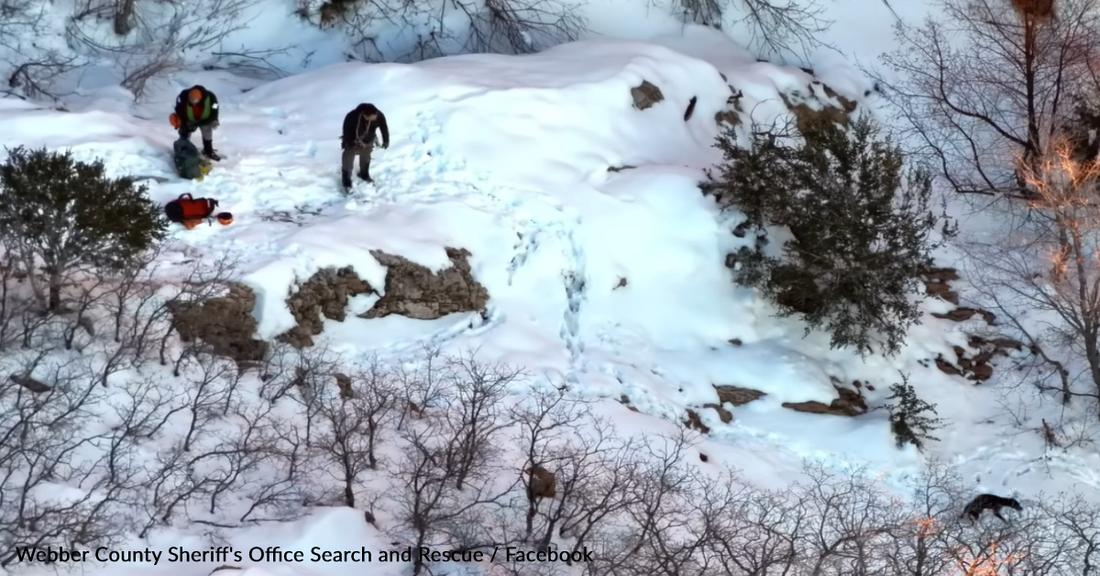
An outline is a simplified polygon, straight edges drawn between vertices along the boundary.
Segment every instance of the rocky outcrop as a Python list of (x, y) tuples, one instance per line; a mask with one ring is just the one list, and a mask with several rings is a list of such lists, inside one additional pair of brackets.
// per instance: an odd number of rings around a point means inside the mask
[(744, 96), (741, 91), (734, 90), (733, 86), (729, 85), (731, 96), (727, 99), (726, 106), (715, 114), (715, 121), (721, 127), (729, 129), (737, 126), (742, 123), (741, 117), (742, 107), (739, 100)]
[(684, 425), (688, 428), (696, 430), (704, 434), (709, 434), (710, 428), (702, 423), (701, 419), (698, 413), (693, 410), (688, 409), (685, 416)]
[(210, 347), (212, 353), (232, 359), (240, 365), (264, 360), (268, 347), (268, 343), (252, 338), (258, 325), (252, 313), (257, 299), (251, 288), (240, 284), (232, 284), (226, 296), (208, 299), (204, 302), (170, 302), (168, 308), (173, 317), (173, 324), (183, 342), (201, 341)]
[[(985, 338), (980, 336), (970, 335), (968, 342), (969, 348), (977, 349), (978, 353), (973, 353), (963, 347), (953, 346), (954, 358), (949, 359), (939, 354), (934, 360), (936, 367), (946, 374), (958, 376), (980, 383), (991, 378), (994, 373), (993, 360), (999, 356), (1008, 357), (1012, 350), (1019, 351), (1024, 349), (1023, 343), (1004, 337)], [(934, 268), (924, 274), (923, 279), (927, 294), (955, 305), (953, 309), (945, 313), (931, 313), (933, 317), (958, 322), (963, 322), (979, 317), (988, 325), (995, 326), (996, 318), (993, 313), (977, 308), (958, 306), (959, 300), (957, 292), (952, 289), (950, 282), (960, 279), (958, 272), (951, 268)]]
[(395, 314), (417, 319), (436, 319), (452, 313), (483, 311), (489, 297), (487, 290), (474, 279), (467, 258), (472, 254), (464, 249), (446, 248), (447, 255), (453, 266), (436, 273), (403, 257), (387, 254), (378, 250), (370, 252), (378, 262), (387, 268), (384, 296), (369, 310), (358, 317), (369, 319)]
[[(482, 311), (488, 300), (488, 291), (474, 279), (467, 259), (470, 253), (463, 249), (446, 248), (446, 252), (452, 263), (452, 267), (436, 273), (403, 257), (376, 250), (370, 252), (379, 263), (387, 268), (384, 295), (367, 311), (357, 316), (361, 318), (372, 319), (395, 314), (417, 319), (433, 319), (457, 312)], [(349, 299), (358, 295), (378, 293), (371, 285), (359, 277), (351, 266), (339, 269), (329, 268), (318, 271), (299, 287), (287, 300), (287, 305), (296, 322), (295, 327), (277, 337), (278, 341), (287, 343), (298, 348), (308, 347), (314, 344), (313, 337), (322, 333), (325, 319), (343, 322), (346, 318)]]
[(801, 412), (853, 417), (864, 414), (868, 411), (867, 405), (861, 394), (856, 391), (833, 384), (839, 396), (828, 404), (816, 401), (812, 401), (792, 403), (783, 403), (782, 407)]
[(980, 316), (987, 324), (994, 325), (996, 318), (994, 314), (985, 310), (974, 308), (960, 306), (946, 313), (931, 313), (933, 317), (950, 320), (956, 322), (963, 322), (971, 319), (975, 316)]
[[(384, 294), (368, 312), (357, 315), (361, 318), (372, 319), (395, 314), (417, 319), (433, 319), (457, 312), (482, 311), (488, 299), (488, 292), (472, 276), (467, 258), (471, 254), (463, 249), (445, 248), (446, 252), (452, 263), (452, 267), (436, 273), (403, 257), (376, 250), (370, 252), (378, 262), (387, 268)], [(350, 298), (364, 294), (374, 294), (378, 291), (364, 280), (349, 266), (342, 269), (328, 268), (320, 270), (303, 283), (285, 302), (296, 322), (295, 327), (278, 336), (277, 340), (300, 349), (314, 345), (313, 337), (322, 333), (325, 319), (343, 322), (346, 318)]]
[(329, 268), (320, 270), (299, 286), (297, 291), (285, 301), (296, 322), (295, 327), (277, 337), (278, 341), (287, 343), (297, 348), (311, 347), (314, 343), (312, 337), (321, 334), (323, 330), (323, 318), (344, 322), (349, 298), (362, 294), (368, 294), (374, 292), (373, 288), (356, 274), (351, 266), (339, 269)]
[[(813, 133), (815, 128), (823, 123), (834, 123), (843, 126), (849, 126), (851, 122), (851, 116), (857, 108), (857, 103), (837, 94), (833, 89), (819, 81), (815, 80), (807, 86), (807, 93), (800, 90), (795, 90), (779, 95), (794, 117), (794, 124), (802, 135)], [(840, 106), (830, 103), (829, 99), (838, 101)]]
[[(727, 424), (734, 420), (733, 414), (725, 407), (726, 403), (736, 406), (742, 406), (767, 394), (756, 390), (729, 385), (714, 385), (718, 398), (718, 403), (709, 403), (703, 404), (702, 408), (707, 408), (715, 410), (721, 422)], [(686, 411), (684, 423), (687, 427), (697, 430), (705, 434), (710, 432), (710, 428), (703, 424), (700, 415), (694, 410), (690, 409)], [(624, 395), (624, 403), (629, 402)], [(636, 411), (633, 407), (629, 408)]]
[(714, 385), (720, 404), (730, 403), (734, 406), (741, 406), (758, 399), (766, 395), (766, 393), (752, 389), (729, 385)]
[(948, 302), (957, 306), (959, 303), (959, 294), (951, 289), (950, 281), (959, 279), (959, 276), (955, 270), (950, 268), (937, 268), (931, 270), (924, 275), (923, 279), (925, 286), (927, 295), (940, 298)]
[(664, 100), (663, 94), (657, 86), (647, 81), (643, 80), (640, 85), (631, 89), (631, 95), (636, 109), (645, 110), (651, 107), (655, 104)]
[(977, 349), (979, 353), (973, 354), (964, 348), (957, 346), (953, 347), (955, 358), (953, 362), (949, 362), (940, 355), (935, 359), (936, 366), (943, 372), (950, 375), (957, 375), (976, 382), (982, 382), (991, 378), (995, 370), (991, 363), (996, 356), (1008, 357), (1011, 350), (1020, 351), (1024, 348), (1023, 344), (1015, 340), (1003, 337), (988, 339), (977, 336), (970, 336), (968, 343), (969, 347)]

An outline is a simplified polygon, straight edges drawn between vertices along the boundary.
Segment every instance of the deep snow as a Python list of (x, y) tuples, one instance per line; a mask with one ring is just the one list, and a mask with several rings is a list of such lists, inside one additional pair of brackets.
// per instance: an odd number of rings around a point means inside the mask
[[(959, 325), (927, 316), (913, 329), (898, 359), (860, 358), (850, 351), (829, 349), (827, 334), (804, 335), (798, 320), (777, 320), (769, 304), (733, 283), (724, 256), (742, 242), (730, 233), (739, 215), (722, 213), (696, 188), (705, 168), (717, 159), (715, 113), (724, 109), (732, 88), (742, 91), (742, 126), (788, 114), (779, 95), (815, 91), (805, 71), (760, 62), (717, 31), (690, 28), (680, 33), (654, 23), (649, 41), (599, 39), (565, 45), (528, 57), (473, 55), (406, 64), (341, 63), (255, 87), (221, 73), (180, 77), (178, 88), (199, 80), (219, 93), (223, 118), (216, 145), (227, 156), (203, 182), (151, 182), (151, 197), (164, 202), (184, 192), (217, 198), (236, 223), (176, 232), (171, 240), (186, 248), (244, 255), (245, 281), (258, 292), (259, 337), (272, 337), (294, 324), (284, 301), (293, 283), (324, 267), (350, 265), (373, 286), (384, 285), (385, 271), (368, 252), (379, 248), (436, 270), (449, 265), (443, 247), (467, 248), (475, 277), (491, 294), (486, 320), (474, 312), (424, 322), (396, 317), (326, 323), (320, 341), (345, 354), (405, 353), (428, 341), (453, 352), (476, 347), (484, 357), (522, 366), (537, 377), (567, 382), (578, 395), (605, 398), (601, 410), (630, 430), (657, 432), (677, 427), (685, 409), (716, 401), (715, 384), (737, 384), (767, 392), (763, 399), (733, 410), (734, 422), (723, 425), (712, 410), (700, 411), (712, 433), (698, 447), (762, 485), (776, 486), (795, 479), (802, 459), (820, 460), (832, 469), (847, 470), (863, 465), (894, 488), (922, 465), (914, 450), (896, 450), (883, 413), (851, 419), (797, 413), (780, 407), (781, 402), (834, 399), (830, 378), (876, 384), (868, 403), (880, 402), (901, 370), (950, 423), (928, 452), (946, 459), (979, 490), (1034, 495), (1043, 490), (1100, 488), (1097, 455), (1071, 451), (1045, 457), (1040, 438), (1009, 436), (996, 382), (978, 387), (920, 364), (966, 342)], [(112, 173), (172, 178), (168, 155), (174, 135), (167, 124), (169, 89), (155, 106), (107, 106), (93, 102), (70, 113), (11, 99), (0, 99), (0, 145), (70, 147), (79, 158), (103, 157)], [(350, 199), (338, 191), (339, 127), (344, 114), (360, 102), (373, 102), (387, 115), (392, 141), (388, 150), (375, 150), (372, 171), (376, 185), (357, 184)], [(241, 535), (238, 547), (324, 542), (332, 548), (381, 548), (385, 543), (350, 510), (332, 510), (297, 524)], [(829, 38), (857, 55), (873, 57), (893, 16), (876, 0), (860, 0), (867, 19), (848, 18)], [(841, 95), (862, 102), (867, 83), (836, 56), (824, 52), (815, 58), (818, 76)], [(644, 112), (634, 108), (629, 89), (644, 80), (659, 86), (665, 99)], [(351, 575), (353, 567), (299, 567), (294, 574)], [(682, 120), (690, 98), (699, 98), (691, 120)], [(642, 414), (630, 412), (616, 402), (624, 394)], [(186, 545), (188, 540), (174, 536), (152, 546)], [(287, 566), (270, 566), (270, 575), (292, 574)], [(111, 566), (111, 575), (141, 568)], [(359, 298), (352, 307), (369, 308), (370, 299)], [(941, 311), (943, 303), (927, 302), (927, 311)], [(241, 576), (267, 576), (259, 569)]]

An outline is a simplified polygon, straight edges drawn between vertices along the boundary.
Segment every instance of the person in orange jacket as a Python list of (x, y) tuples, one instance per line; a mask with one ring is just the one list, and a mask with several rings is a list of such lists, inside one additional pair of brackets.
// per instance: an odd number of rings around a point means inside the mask
[(217, 98), (214, 93), (199, 84), (181, 92), (176, 99), (174, 112), (170, 117), (170, 121), (177, 130), (181, 139), (189, 140), (191, 135), (197, 128), (201, 133), (203, 144), (202, 154), (213, 161), (222, 160), (213, 147), (213, 130), (219, 126), (219, 107)]

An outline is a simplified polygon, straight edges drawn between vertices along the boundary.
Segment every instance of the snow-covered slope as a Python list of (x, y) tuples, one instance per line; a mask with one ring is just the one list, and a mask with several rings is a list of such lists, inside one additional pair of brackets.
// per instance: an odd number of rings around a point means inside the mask
[[(327, 322), (322, 340), (345, 353), (410, 349), (427, 340), (453, 350), (479, 348), (483, 354), (571, 384), (581, 394), (618, 400), (623, 394), (644, 413), (678, 423), (687, 408), (718, 401), (713, 385), (730, 384), (765, 391), (768, 396), (734, 411), (735, 422), (723, 425), (711, 409), (701, 414), (715, 441), (732, 443), (743, 461), (825, 456), (839, 465), (868, 460), (901, 476), (919, 462), (913, 453), (896, 451), (883, 416), (873, 414), (854, 420), (796, 413), (780, 407), (783, 402), (829, 401), (837, 396), (829, 378), (875, 384), (868, 403), (878, 403), (901, 371), (911, 374), (964, 437), (980, 392), (920, 363), (966, 341), (954, 324), (929, 317), (910, 334), (910, 346), (897, 360), (861, 359), (849, 350), (831, 350), (823, 333), (803, 338), (804, 326), (796, 320), (776, 320), (773, 309), (751, 291), (735, 287), (723, 260), (742, 241), (730, 233), (739, 215), (722, 213), (696, 188), (704, 169), (719, 158), (712, 144), (721, 127), (713, 120), (735, 88), (742, 92), (742, 121), (767, 121), (787, 113), (779, 94), (813, 93), (812, 78), (801, 70), (755, 62), (727, 40), (723, 51), (713, 30), (700, 30), (698, 40), (666, 38), (658, 42), (692, 47), (703, 60), (653, 43), (605, 40), (574, 43), (524, 57), (480, 55), (445, 58), (412, 65), (346, 63), (271, 83), (238, 95), (225, 95), (217, 146), (228, 157), (201, 183), (173, 181), (151, 187), (152, 197), (165, 202), (184, 192), (216, 198), (237, 217), (235, 225), (176, 232), (175, 241), (209, 251), (236, 251), (246, 255), (245, 281), (258, 291), (259, 337), (271, 338), (294, 325), (285, 302), (292, 285), (324, 267), (351, 266), (374, 287), (384, 285), (385, 270), (368, 252), (382, 249), (433, 269), (449, 266), (444, 247), (468, 249), (474, 276), (490, 293), (487, 320), (474, 313), (425, 322), (395, 317)], [(83, 158), (103, 157), (115, 173), (170, 177), (169, 151), (173, 133), (161, 117), (147, 121), (106, 112), (64, 113), (3, 99), (0, 120), (4, 144), (68, 146)], [(359, 183), (350, 199), (339, 192), (339, 129), (344, 114), (360, 102), (373, 102), (388, 115), (392, 146), (374, 153), (375, 187)], [(644, 80), (660, 88), (664, 99), (645, 111), (635, 108), (630, 91)], [(691, 120), (683, 121), (690, 99), (698, 98)], [(352, 306), (370, 307), (365, 295)]]
[[(490, 293), (486, 315), (456, 314), (428, 322), (397, 317), (327, 321), (319, 341), (346, 355), (406, 353), (427, 341), (453, 351), (476, 348), (483, 357), (522, 366), (536, 377), (567, 384), (579, 396), (606, 398), (600, 408), (631, 430), (666, 431), (679, 426), (687, 409), (718, 401), (713, 385), (732, 384), (767, 392), (764, 398), (733, 410), (734, 422), (722, 423), (712, 409), (699, 411), (712, 432), (700, 447), (758, 483), (775, 487), (795, 478), (802, 458), (817, 459), (840, 471), (870, 462), (871, 472), (893, 487), (921, 466), (916, 452), (896, 449), (884, 415), (873, 413), (853, 419), (799, 413), (781, 407), (782, 402), (830, 401), (837, 396), (831, 381), (872, 383), (868, 404), (880, 403), (902, 370), (923, 395), (939, 403), (940, 415), (950, 423), (929, 452), (954, 460), (976, 489), (1028, 492), (1074, 485), (1100, 486), (1087, 472), (1089, 462), (1068, 462), (1076, 472), (1042, 484), (1040, 474), (1017, 474), (1028, 453), (1014, 450), (996, 427), (982, 425), (996, 410), (989, 393), (924, 364), (967, 340), (954, 323), (928, 317), (911, 331), (906, 349), (897, 359), (862, 359), (850, 351), (829, 349), (827, 334), (804, 335), (800, 321), (775, 319), (774, 310), (754, 293), (733, 285), (724, 257), (743, 242), (730, 232), (740, 216), (722, 212), (696, 187), (718, 155), (712, 144), (721, 127), (714, 120), (734, 91), (741, 91), (742, 126), (788, 114), (780, 96), (801, 93), (813, 105), (832, 100), (801, 70), (760, 63), (713, 30), (645, 42), (597, 40), (567, 44), (530, 57), (462, 56), (413, 64), (339, 64), (237, 93), (223, 75), (198, 78), (219, 93), (223, 115), (216, 146), (227, 156), (203, 182), (184, 182), (171, 178), (167, 101), (144, 118), (108, 111), (61, 112), (10, 99), (0, 100), (0, 145), (71, 147), (80, 159), (102, 157), (112, 173), (169, 178), (167, 183), (151, 183), (150, 195), (165, 202), (185, 192), (218, 199), (236, 223), (176, 232), (171, 241), (198, 251), (242, 254), (244, 281), (258, 292), (259, 337), (271, 338), (294, 325), (285, 301), (293, 286), (321, 268), (351, 266), (373, 286), (383, 286), (386, 271), (369, 252), (378, 249), (437, 270), (449, 266), (445, 247), (468, 249), (474, 276)], [(392, 143), (373, 154), (374, 187), (358, 182), (350, 198), (339, 191), (339, 134), (342, 117), (359, 102), (373, 102), (387, 115)], [(241, 546), (317, 540), (378, 548), (377, 535), (334, 530), (355, 512), (337, 509), (285, 533), (249, 535)], [(644, 111), (636, 108), (630, 90), (645, 81), (660, 89), (663, 99)], [(863, 102), (861, 80), (838, 72), (831, 87), (848, 99)], [(632, 413), (616, 401), (624, 394), (641, 413)], [(371, 299), (358, 296), (350, 307), (365, 310)], [(692, 118), (683, 119), (694, 98)]]

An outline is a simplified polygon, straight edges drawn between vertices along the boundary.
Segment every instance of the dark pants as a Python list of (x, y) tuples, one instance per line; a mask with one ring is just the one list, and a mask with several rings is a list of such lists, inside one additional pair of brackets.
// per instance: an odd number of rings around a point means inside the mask
[(351, 173), (354, 166), (355, 156), (359, 156), (360, 174), (367, 175), (369, 172), (373, 143), (357, 147), (350, 147), (342, 151), (341, 166), (343, 172)]
[[(213, 130), (217, 127), (212, 123), (210, 124), (201, 125), (197, 127), (204, 141), (212, 141)], [(187, 128), (179, 130), (179, 134), (181, 138), (188, 140), (195, 130), (195, 128), (185, 129)]]

